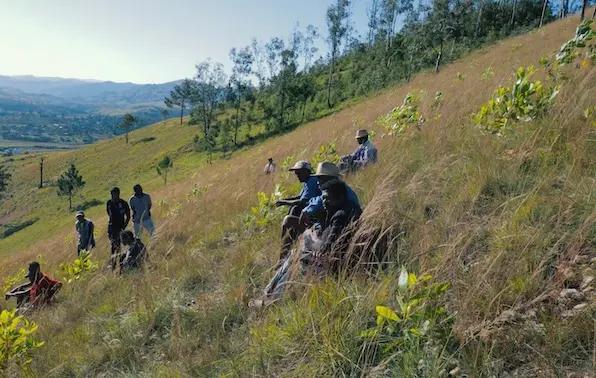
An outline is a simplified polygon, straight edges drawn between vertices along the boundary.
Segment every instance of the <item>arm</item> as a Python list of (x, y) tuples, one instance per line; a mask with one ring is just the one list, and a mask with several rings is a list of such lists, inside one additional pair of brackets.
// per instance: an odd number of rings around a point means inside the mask
[(124, 228), (126, 228), (130, 221), (131, 217), (131, 213), (130, 208), (127, 202), (125, 201), (123, 201), (123, 202), (125, 206), (125, 215)]
[(110, 201), (107, 201), (106, 204), (106, 212), (109, 218), (110, 217), (111, 217), (109, 202), (110, 204)]
[(341, 237), (344, 230), (349, 220), (348, 216), (345, 211), (339, 209), (333, 216), (330, 222), (329, 227), (329, 232), (323, 243), (321, 247), (321, 252), (326, 253), (330, 252), (335, 242)]

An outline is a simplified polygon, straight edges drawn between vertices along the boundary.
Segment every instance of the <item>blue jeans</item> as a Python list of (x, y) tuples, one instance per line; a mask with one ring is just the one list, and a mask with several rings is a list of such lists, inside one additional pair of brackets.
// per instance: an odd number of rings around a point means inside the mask
[(133, 228), (135, 236), (135, 237), (139, 238), (141, 233), (142, 229), (144, 229), (148, 232), (151, 237), (155, 231), (155, 227), (153, 223), (151, 218), (146, 218), (141, 221), (137, 223), (133, 223)]

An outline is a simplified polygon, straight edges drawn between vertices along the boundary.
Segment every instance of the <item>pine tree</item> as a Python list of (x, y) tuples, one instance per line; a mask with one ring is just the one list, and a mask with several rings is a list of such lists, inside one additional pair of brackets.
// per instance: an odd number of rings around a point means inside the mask
[(164, 178), (164, 185), (167, 185), (167, 177), (169, 172), (172, 167), (173, 169), (173, 161), (170, 157), (166, 155), (163, 159), (159, 161), (156, 167), (157, 173)]
[(68, 169), (61, 175), (57, 181), (58, 188), (57, 192), (58, 196), (67, 196), (69, 203), (69, 210), (72, 210), (72, 198), (73, 194), (84, 186), (85, 182), (75, 166), (73, 162)]

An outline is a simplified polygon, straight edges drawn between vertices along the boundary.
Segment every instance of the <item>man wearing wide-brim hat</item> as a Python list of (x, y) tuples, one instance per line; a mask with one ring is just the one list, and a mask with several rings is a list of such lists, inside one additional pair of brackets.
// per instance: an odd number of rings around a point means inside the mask
[[(289, 228), (288, 230), (287, 224), (297, 221), (302, 211), (311, 199), (321, 195), (318, 178), (312, 175), (312, 169), (310, 163), (304, 160), (300, 160), (294, 164), (295, 165), (288, 170), (294, 172), (297, 178), (303, 185), (301, 192), (297, 196), (283, 199), (276, 202), (276, 206), (289, 206), (290, 208), (288, 215), (284, 220), (282, 224), (282, 251), (280, 257), (281, 260), (286, 256), (290, 249), (294, 239), (293, 234)], [(295, 219), (287, 219), (292, 216)]]
[[(293, 215), (285, 217), (282, 227), (282, 250), (280, 258), (280, 262), (288, 255), (294, 241), (310, 226), (321, 218), (324, 213), (324, 207), (322, 194), (310, 199), (307, 204), (301, 212), (299, 217)], [(323, 162), (318, 165), (316, 172), (313, 176), (317, 178), (319, 183), (319, 188), (327, 182), (336, 179), (340, 179), (341, 177), (339, 168), (333, 162)], [(360, 204), (357, 195), (350, 187), (346, 185), (347, 189), (347, 200), (356, 207), (360, 208)]]
[(360, 146), (351, 154), (342, 157), (342, 161), (347, 163), (351, 171), (365, 166), (369, 164), (373, 164), (377, 162), (378, 154), (376, 147), (371, 142), (369, 139), (369, 133), (365, 128), (357, 130), (355, 138)]

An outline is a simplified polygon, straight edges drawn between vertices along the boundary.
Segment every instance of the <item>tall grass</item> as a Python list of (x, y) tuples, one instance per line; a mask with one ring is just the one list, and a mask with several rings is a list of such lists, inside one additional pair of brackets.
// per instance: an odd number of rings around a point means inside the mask
[[(540, 56), (552, 53), (572, 34), (577, 18), (570, 18), (505, 42), (445, 67), (440, 74), (419, 74), (408, 86), (397, 87), (333, 115), (267, 141), (191, 174), (191, 166), (164, 188), (155, 176), (146, 187), (154, 199), (158, 234), (150, 243), (150, 263), (142, 273), (117, 277), (104, 270), (85, 276), (59, 293), (58, 304), (33, 315), (46, 346), (35, 354), (32, 367), (38, 375), (60, 376), (440, 376), (457, 369), (471, 376), (487, 376), (516, 371), (523, 375), (554, 376), (593, 370), (593, 318), (590, 310), (571, 320), (563, 320), (550, 301), (533, 302), (538, 298), (551, 297), (566, 285), (559, 277), (563, 268), (575, 269), (574, 258), (595, 248), (595, 151), (594, 130), (582, 114), (594, 99), (594, 68), (569, 68), (569, 80), (547, 117), (519, 128), (514, 135), (503, 137), (488, 136), (472, 125), (470, 116), (489, 97), (496, 85), (506, 83), (518, 66), (534, 63)], [(266, 285), (279, 254), (278, 225), (273, 221), (256, 229), (246, 228), (244, 221), (260, 190), (270, 194), (282, 176), (264, 177), (261, 162), (271, 155), (279, 161), (290, 154), (297, 159), (311, 157), (321, 144), (334, 142), (340, 152), (354, 147), (352, 124), (355, 119), (374, 129), (381, 156), (379, 164), (347, 178), (365, 205), (362, 222), (349, 249), (363, 266), (322, 280), (307, 278), (296, 283), (281, 302), (259, 311), (248, 310), (246, 303)], [(399, 287), (397, 278), (402, 266), (413, 272), (430, 273), (437, 282), (448, 282), (451, 288), (438, 301), (454, 319), (449, 333), (389, 358), (360, 338), (361, 332), (375, 325), (375, 306), (390, 305)], [(399, 137), (385, 136), (374, 121), (400, 103), (408, 92), (422, 90), (420, 110), (426, 120), (420, 130), (412, 128)], [(40, 236), (48, 270), (75, 253), (65, 247), (67, 220), (59, 220), (55, 238)], [(536, 317), (509, 323), (495, 322), (505, 310), (536, 310)], [(35, 246), (2, 265), (1, 272), (10, 271), (41, 251)], [(112, 142), (103, 142), (87, 151), (90, 160), (100, 154), (119, 150)], [(133, 173), (127, 182), (145, 177), (144, 170), (127, 161)], [(107, 240), (101, 235), (97, 254), (107, 259)], [(440, 108), (432, 105), (437, 91), (444, 93)], [(93, 213), (100, 228), (105, 218)], [(489, 66), (495, 75), (481, 78)], [(98, 197), (108, 186), (95, 188)]]

